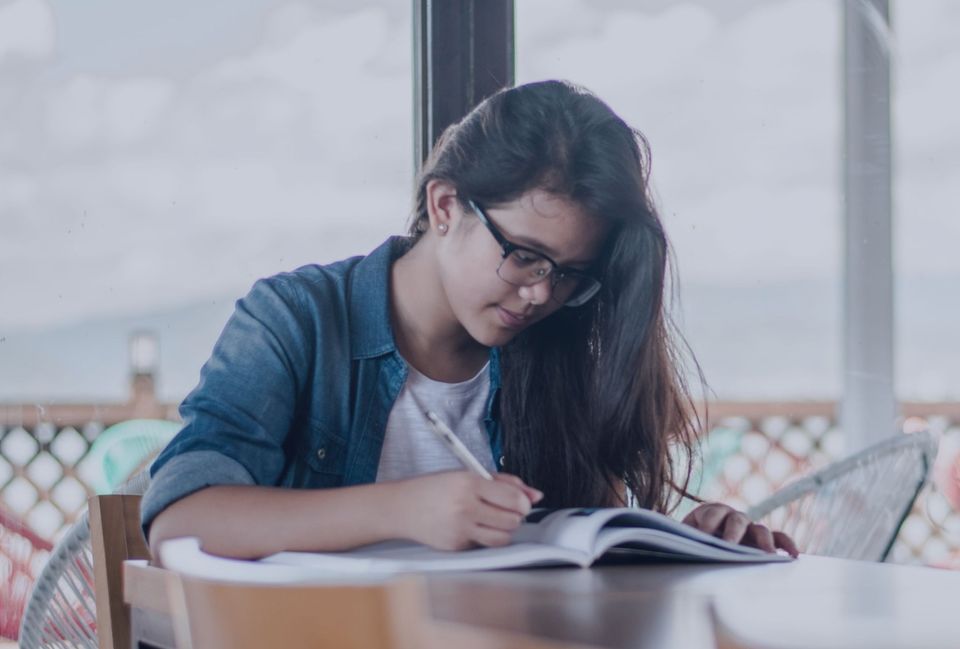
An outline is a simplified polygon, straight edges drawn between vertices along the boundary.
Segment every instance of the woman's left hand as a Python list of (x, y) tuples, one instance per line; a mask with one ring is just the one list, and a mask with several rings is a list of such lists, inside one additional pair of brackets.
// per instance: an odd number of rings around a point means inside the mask
[(796, 559), (799, 553), (794, 541), (786, 534), (778, 531), (772, 532), (765, 526), (753, 522), (743, 513), (721, 503), (707, 503), (699, 506), (688, 514), (682, 522), (706, 533), (730, 542), (758, 548), (768, 552), (775, 552), (779, 547)]

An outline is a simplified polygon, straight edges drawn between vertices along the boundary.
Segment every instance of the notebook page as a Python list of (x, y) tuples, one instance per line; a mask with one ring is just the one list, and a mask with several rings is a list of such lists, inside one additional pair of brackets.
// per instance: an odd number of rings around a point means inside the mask
[(462, 570), (482, 570), (513, 567), (551, 565), (589, 565), (591, 559), (590, 554), (533, 543), (518, 543), (496, 548), (481, 547), (462, 551), (441, 551), (419, 544), (402, 541), (388, 541), (355, 549), (348, 552), (326, 553), (282, 552), (260, 560), (267, 563), (334, 570), (347, 565), (357, 566), (364, 565), (370, 570), (386, 569), (396, 572), (420, 572)]
[(681, 556), (710, 561), (739, 562), (770, 562), (791, 561), (790, 557), (786, 555), (768, 553), (754, 548), (746, 548), (742, 546), (734, 546), (734, 550), (709, 545), (657, 529), (645, 528), (608, 528), (601, 531), (596, 544), (596, 556), (598, 557), (614, 547), (641, 551), (648, 550), (656, 551), (659, 556)]

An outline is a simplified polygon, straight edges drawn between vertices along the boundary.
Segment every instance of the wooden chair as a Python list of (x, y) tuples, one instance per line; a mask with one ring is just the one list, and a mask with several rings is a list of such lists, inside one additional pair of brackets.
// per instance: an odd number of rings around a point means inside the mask
[(167, 571), (167, 588), (177, 645), (181, 649), (261, 649), (265, 647), (281, 646), (288, 649), (449, 649), (598, 649), (594, 646), (546, 640), (516, 633), (433, 620), (429, 617), (424, 581), (414, 576), (400, 577), (385, 583), (345, 585), (269, 585), (216, 581)]
[(141, 496), (132, 494), (97, 495), (90, 499), (89, 509), (94, 571), (94, 586), (97, 604), (96, 611), (99, 645), (100, 649), (130, 649), (131, 626), (129, 606), (123, 600), (123, 562), (132, 559), (150, 559), (148, 546), (141, 531), (139, 509)]
[(422, 621), (426, 619), (422, 588), (416, 579), (410, 579), (384, 584), (342, 585), (330, 586), (298, 585), (282, 586), (220, 582), (168, 572), (168, 592), (178, 648), (235, 649), (283, 646), (288, 649), (323, 647), (347, 649), (421, 649), (429, 646)]

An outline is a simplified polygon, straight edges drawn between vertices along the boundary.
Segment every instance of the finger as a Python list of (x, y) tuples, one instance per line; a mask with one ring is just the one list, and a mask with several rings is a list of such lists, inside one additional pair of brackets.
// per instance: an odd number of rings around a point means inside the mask
[(476, 525), (471, 534), (471, 539), (478, 544), (483, 546), (494, 547), (509, 545), (512, 536), (507, 532), (500, 530), (487, 527), (480, 525)]
[(479, 485), (478, 494), (481, 500), (491, 505), (526, 516), (531, 508), (531, 501), (523, 490), (505, 481), (484, 481)]
[(747, 532), (744, 538), (744, 544), (753, 546), (770, 553), (777, 552), (773, 535), (769, 529), (762, 525), (753, 523), (748, 526)]
[(708, 534), (714, 535), (718, 535), (725, 518), (732, 510), (726, 506), (711, 504), (702, 506), (692, 512), (693, 520), (693, 526)]
[(512, 532), (520, 526), (524, 519), (524, 517), (514, 512), (483, 503), (481, 503), (474, 517), (474, 522), (479, 525), (507, 532)]
[(747, 531), (751, 523), (749, 518), (740, 512), (730, 511), (723, 524), (722, 539), (732, 543), (739, 543)]
[(522, 489), (523, 489), (531, 503), (535, 504), (541, 501), (544, 496), (543, 492), (533, 487), (527, 485), (523, 485)]
[(780, 531), (772, 532), (776, 547), (783, 549), (793, 558), (797, 558), (799, 554), (798, 548), (790, 536)]
[(499, 473), (494, 475), (494, 479), (512, 484), (523, 490), (532, 504), (541, 500), (544, 494), (539, 490), (530, 486), (525, 484), (522, 479), (512, 474)]

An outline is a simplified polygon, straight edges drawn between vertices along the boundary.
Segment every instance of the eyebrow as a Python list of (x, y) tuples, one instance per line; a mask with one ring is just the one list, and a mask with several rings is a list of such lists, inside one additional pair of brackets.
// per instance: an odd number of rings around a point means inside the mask
[[(504, 233), (508, 240), (514, 242), (532, 250), (544, 254), (553, 259), (559, 256), (557, 252), (543, 243), (525, 236), (515, 236)], [(576, 260), (568, 261), (562, 264), (558, 263), (559, 266), (567, 268), (578, 266), (588, 267), (594, 264), (596, 260), (592, 259), (590, 260)]]

